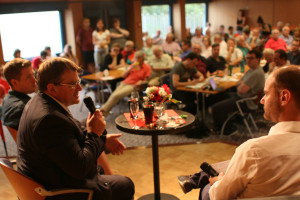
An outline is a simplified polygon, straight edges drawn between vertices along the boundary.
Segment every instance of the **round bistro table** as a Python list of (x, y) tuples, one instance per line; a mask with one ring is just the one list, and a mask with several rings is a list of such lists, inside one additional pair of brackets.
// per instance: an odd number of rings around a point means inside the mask
[(124, 114), (120, 115), (115, 119), (116, 127), (120, 130), (127, 133), (141, 135), (151, 135), (152, 137), (152, 150), (153, 164), (154, 186), (154, 194), (151, 194), (145, 195), (139, 198), (139, 200), (179, 200), (178, 198), (173, 195), (170, 194), (160, 193), (160, 189), (159, 166), (159, 161), (158, 140), (158, 136), (160, 135), (173, 134), (177, 134), (182, 132), (187, 131), (192, 127), (195, 120), (194, 114), (193, 116), (192, 114), (179, 110), (174, 111), (179, 115), (187, 115), (187, 118), (185, 119), (186, 123), (180, 125), (180, 126), (173, 128), (166, 127), (162, 129), (151, 128), (145, 127), (141, 127), (138, 129), (132, 129), (124, 115)]

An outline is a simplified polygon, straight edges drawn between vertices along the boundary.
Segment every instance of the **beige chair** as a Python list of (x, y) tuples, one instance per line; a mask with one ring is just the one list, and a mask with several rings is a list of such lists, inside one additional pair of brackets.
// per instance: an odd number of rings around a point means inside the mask
[(14, 189), (17, 194), (18, 198), (21, 200), (43, 200), (48, 196), (55, 196), (64, 194), (79, 193), (86, 193), (88, 197), (87, 196), (87, 200), (92, 200), (93, 195), (93, 191), (89, 189), (67, 189), (51, 191), (46, 190), (43, 186), (38, 183), (30, 178), (24, 175), (13, 169), (13, 167), (11, 163), (8, 159), (4, 158), (0, 158), (0, 165), (4, 173), (7, 177), (10, 183)]

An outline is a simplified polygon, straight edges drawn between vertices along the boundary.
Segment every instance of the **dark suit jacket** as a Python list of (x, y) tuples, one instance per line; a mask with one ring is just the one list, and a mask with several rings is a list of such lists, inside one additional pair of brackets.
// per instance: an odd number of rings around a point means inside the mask
[(83, 132), (78, 121), (73, 118), (67, 111), (52, 98), (45, 94), (39, 93), (28, 102), (21, 117), (18, 135), (18, 150), (17, 165), (20, 172), (34, 179), (48, 189), (63, 188), (91, 188), (95, 190), (94, 199), (101, 197), (103, 199), (110, 199), (110, 192), (104, 177), (99, 175), (97, 165), (97, 159), (104, 149), (105, 144), (105, 140), (93, 133), (87, 133)]

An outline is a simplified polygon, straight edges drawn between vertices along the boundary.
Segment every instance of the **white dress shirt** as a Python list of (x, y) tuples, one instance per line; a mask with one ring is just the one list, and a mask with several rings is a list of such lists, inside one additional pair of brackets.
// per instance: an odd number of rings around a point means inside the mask
[(210, 199), (213, 200), (221, 200), (241, 198), (247, 198), (284, 195), (293, 194), (299, 194), (300, 188), (300, 147), (299, 143), (300, 139), (300, 121), (290, 121), (288, 122), (280, 122), (271, 128), (268, 135), (262, 137), (249, 140), (238, 147), (230, 162), (225, 175), (222, 180), (215, 182), (209, 191)]

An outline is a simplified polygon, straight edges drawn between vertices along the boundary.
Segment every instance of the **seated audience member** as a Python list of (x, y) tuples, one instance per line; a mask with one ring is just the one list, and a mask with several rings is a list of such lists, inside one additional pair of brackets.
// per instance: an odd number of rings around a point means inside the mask
[(285, 51), (287, 50), (287, 46), (284, 40), (280, 38), (279, 37), (279, 33), (278, 29), (273, 29), (272, 32), (272, 37), (266, 42), (265, 47), (266, 48), (270, 48), (274, 50), (275, 51), (279, 49), (283, 49)]
[(224, 57), (220, 56), (219, 55), (220, 48), (219, 44), (213, 44), (212, 47), (212, 56), (210, 56), (207, 60), (207, 69), (209, 72), (214, 74), (223, 73), (226, 67), (226, 61)]
[(50, 46), (46, 46), (44, 50), (47, 52), (47, 59), (52, 58), (57, 56), (53, 54), (52, 55), (51, 48)]
[(146, 55), (146, 60), (153, 55), (153, 45), (152, 38), (148, 36), (147, 38), (146, 36), (145, 44), (146, 42), (146, 46), (144, 46), (142, 50), (143, 50), (143, 51)]
[(153, 86), (151, 85), (156, 85), (156, 86), (160, 85), (160, 77), (164, 75), (166, 72), (170, 71), (174, 64), (171, 58), (168, 54), (164, 54), (161, 46), (156, 45), (154, 46), (153, 47), (153, 56), (149, 57), (147, 61), (147, 64), (152, 67), (152, 71), (150, 76), (148, 85)]
[(161, 31), (159, 30), (157, 30), (155, 35), (152, 37), (153, 40), (153, 44), (156, 45), (161, 45), (163, 42), (161, 36)]
[(197, 27), (195, 30), (195, 36), (191, 38), (191, 43), (192, 45), (196, 43), (201, 45), (202, 46), (203, 46), (202, 41), (203, 37), (202, 32), (202, 28)]
[(293, 40), (299, 40), (300, 42), (300, 27), (296, 27), (293, 32), (294, 34), (293, 38), (295, 39)]
[(251, 33), (250, 28), (247, 24), (244, 28), (243, 26), (242, 35), (247, 45), (250, 47), (250, 41), (251, 43), (250, 39), (251, 41), (250, 31)]
[(199, 58), (197, 54), (192, 52), (186, 56), (184, 61), (177, 63), (173, 68), (171, 74), (171, 89), (173, 93), (173, 97), (178, 100), (182, 101), (186, 106), (184, 110), (190, 113), (195, 114), (197, 109), (196, 110), (196, 106), (195, 102), (196, 98), (195, 93), (176, 90), (176, 87), (194, 85), (204, 80), (204, 78), (202, 74), (196, 69), (196, 65), (198, 64), (199, 60)]
[(227, 43), (223, 40), (222, 39), (220, 35), (219, 34), (215, 34), (213, 38), (213, 44), (219, 44), (219, 55), (223, 57), (226, 57), (227, 53)]
[(234, 31), (234, 30), (233, 26), (229, 26), (228, 28), (228, 32), (229, 38), (233, 38), (234, 40), (234, 34), (235, 36)]
[(234, 39), (229, 38), (227, 44), (228, 48), (228, 52), (226, 57), (225, 58), (228, 64), (233, 67), (239, 67), (241, 62), (243, 59), (243, 54), (241, 50), (237, 48), (236, 48)]
[(287, 46), (287, 50), (290, 50), (292, 45), (293, 38), (294, 37), (290, 35), (290, 28), (288, 26), (284, 26), (282, 29), (282, 32), (280, 36), (278, 37), (284, 40)]
[[(86, 130), (83, 130), (79, 122), (71, 116), (68, 106), (79, 103), (79, 97), (78, 93), (82, 89), (79, 83), (78, 73), (82, 69), (70, 60), (63, 58), (52, 58), (43, 63), (38, 71), (38, 82), (39, 93), (32, 98), (27, 104), (20, 121), (18, 136), (18, 155), (17, 159), (18, 171), (40, 183), (46, 188), (52, 190), (60, 188), (84, 188), (94, 190), (93, 199), (98, 199), (127, 200), (132, 198), (134, 193), (134, 186), (132, 182), (129, 178), (117, 175), (103, 175), (99, 173), (100, 167), (96, 164), (98, 158), (105, 148), (114, 153), (122, 153), (125, 148), (124, 144), (117, 139), (115, 135), (102, 135), (107, 124), (98, 108), (93, 115), (90, 114), (86, 122)], [(83, 198), (80, 194), (70, 194), (64, 199), (78, 199)]]
[[(261, 92), (264, 86), (264, 82), (265, 80), (263, 71), (259, 64), (260, 64), (261, 53), (255, 50), (250, 50), (246, 57), (247, 63), (250, 69), (246, 72), (237, 86), (237, 93), (232, 97), (221, 101), (213, 105), (212, 108), (214, 122), (216, 130), (220, 130), (224, 122), (228, 116), (230, 114), (238, 109), (235, 101), (241, 98), (252, 97), (256, 95)], [(243, 106), (242, 110), (247, 110), (253, 108), (254, 102), (247, 101)], [(225, 130), (227, 134), (231, 133), (234, 129)]]
[(126, 41), (130, 34), (130, 32), (122, 28), (120, 28), (120, 20), (117, 18), (113, 18), (112, 22), (113, 26), (112, 27), (109, 31), (110, 31), (111, 43), (112, 44), (116, 43), (120, 44), (122, 50), (125, 46)]
[(249, 47), (245, 41), (246, 40), (242, 37), (244, 36), (237, 36), (236, 39), (236, 47), (242, 51), (243, 57), (244, 59), (245, 57), (246, 56), (248, 52), (250, 47)]
[(259, 29), (258, 28), (254, 28), (252, 31), (252, 36), (250, 36), (249, 42), (251, 43), (248, 43), (250, 47), (250, 49), (252, 49), (260, 47), (262, 45), (262, 41), (261, 41), (259, 33)]
[(118, 43), (114, 43), (111, 48), (111, 49), (110, 53), (107, 54), (104, 59), (104, 64), (102, 69), (101, 67), (101, 71), (104, 71), (105, 69), (110, 70), (115, 70), (117, 69), (125, 66), (125, 62), (123, 57), (121, 53), (120, 52), (120, 48), (121, 48), (119, 44)]
[(279, 20), (276, 24), (276, 28), (278, 29), (281, 34), (282, 32), (282, 30), (284, 26), (284, 22), (280, 21)]
[(40, 52), (40, 56), (34, 57), (31, 62), (32, 62), (32, 66), (35, 71), (37, 71), (39, 68), (40, 64), (46, 60), (47, 59), (47, 55), (48, 55), (46, 51), (44, 51), (44, 50)]
[(197, 64), (196, 65), (197, 70), (201, 73), (204, 77), (205, 78), (210, 75), (207, 75), (207, 62), (205, 58), (206, 57), (201, 56), (201, 45), (196, 43), (192, 45), (192, 52), (197, 54), (199, 58), (199, 60)]
[(4, 75), (3, 70), (3, 65), (0, 65), (0, 83), (4, 88), (5, 94), (8, 94), (9, 89), (10, 91), (10, 86), (7, 81)]
[(202, 42), (203, 46), (200, 47), (202, 47), (201, 56), (205, 57), (206, 59), (212, 55), (212, 50), (211, 41), (209, 37), (208, 36), (204, 36)]
[(166, 53), (172, 56), (179, 56), (181, 51), (181, 48), (178, 43), (174, 41), (174, 35), (172, 33), (168, 33), (166, 37), (166, 39), (162, 45), (161, 44), (164, 53)]
[(9, 62), (4, 66), (4, 75), (10, 86), (12, 90), (9, 91), (8, 95), (4, 98), (2, 106), (2, 114), (4, 125), (7, 126), (13, 137), (16, 142), (17, 140), (17, 132), (21, 116), (26, 103), (30, 100), (30, 96), (27, 95), (35, 92), (36, 88), (36, 80), (34, 76), (34, 73), (31, 62), (27, 60), (19, 58), (16, 58)]
[(70, 60), (76, 64), (79, 65), (79, 61), (75, 54), (73, 54), (72, 50), (72, 46), (68, 44), (66, 44), (64, 48), (64, 52), (60, 54), (60, 57), (66, 58)]
[(270, 67), (272, 70), (275, 66), (274, 57), (275, 51), (273, 49), (267, 48), (263, 50), (263, 57), (266, 61), (266, 63), (263, 67), (263, 69), (265, 73), (269, 72)]
[(14, 53), (13, 54), (14, 58), (21, 58), (21, 50), (19, 49), (15, 49)]
[[(111, 70), (115, 70), (117, 69), (125, 66), (125, 62), (121, 53), (120, 52), (120, 46), (118, 43), (114, 43), (111, 48), (110, 53), (109, 53), (104, 57), (104, 61), (103, 68), (99, 69), (102, 71), (106, 70), (104, 69)], [(116, 88), (117, 83), (121, 80), (119, 79), (115, 80), (108, 81), (111, 87), (111, 89), (113, 92)]]
[(299, 92), (300, 84), (300, 70), (299, 66), (292, 65), (278, 69), (267, 78), (266, 83), (264, 87), (265, 95), (260, 101), (264, 106), (264, 118), (272, 122), (276, 123), (270, 130), (267, 136), (257, 138), (249, 140), (239, 146), (231, 159), (225, 174), (221, 172), (218, 177), (211, 177), (202, 171), (189, 177), (185, 177), (180, 183), (184, 191), (187, 192), (197, 188), (201, 188), (199, 200), (232, 199), (237, 199), (291, 195), (298, 193), (300, 191), (299, 176), (298, 170), (300, 166), (299, 162), (300, 152), (300, 148), (298, 144), (300, 137), (299, 128), (300, 124), (299, 120), (300, 106)]
[(129, 40), (127, 41), (126, 41), (124, 49), (121, 52), (121, 53), (126, 64), (130, 65), (131, 64), (134, 62), (135, 51), (134, 50), (134, 42)]
[(193, 35), (190, 30), (190, 28), (186, 28), (186, 40), (187, 38), (190, 42), (191, 40), (193, 36)]
[(290, 64), (299, 65), (300, 65), (300, 49), (299, 51), (300, 45), (300, 40), (293, 40), (292, 43), (291, 50), (288, 54), (288, 59), (290, 62)]
[(139, 87), (143, 84), (147, 83), (149, 77), (151, 73), (151, 67), (148, 65), (144, 63), (144, 52), (140, 51), (139, 51), (135, 53), (135, 61), (137, 61), (127, 68), (127, 69), (123, 74), (124, 79), (121, 83), (111, 95), (104, 105), (102, 106), (101, 110), (104, 116), (108, 116), (109, 112), (113, 107), (115, 105), (123, 98), (131, 94), (132, 91)]
[(187, 55), (191, 52), (191, 43), (188, 39), (184, 39), (184, 41), (183, 39), (181, 43), (182, 47), (182, 52), (180, 56), (181, 59)]
[(284, 50), (281, 49), (277, 50), (276, 50), (274, 55), (274, 59), (275, 65), (273, 65), (273, 69), (271, 66), (269, 69), (269, 74), (275, 70), (279, 68), (288, 64), (287, 62), (287, 60), (288, 62), (287, 57), (288, 59), (287, 54)]
[[(257, 22), (260, 32), (260, 36), (262, 40), (263, 38), (263, 40), (269, 37), (270, 33), (271, 35), (272, 28), (270, 24), (264, 22), (263, 18), (260, 15), (257, 20)], [(278, 35), (279, 37), (279, 34)]]

